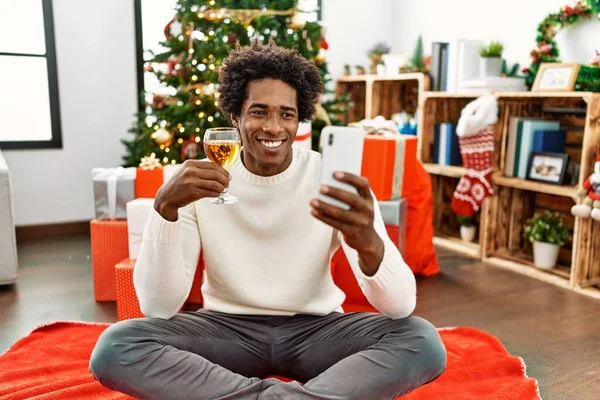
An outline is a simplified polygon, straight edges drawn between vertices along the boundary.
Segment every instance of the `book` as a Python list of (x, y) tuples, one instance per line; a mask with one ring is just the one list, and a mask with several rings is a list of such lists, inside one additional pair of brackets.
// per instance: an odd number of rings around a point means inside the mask
[(444, 166), (454, 165), (453, 166), (462, 166), (462, 158), (460, 152), (458, 137), (456, 133), (456, 125), (449, 123), (441, 123), (434, 126), (434, 140), (432, 156), (433, 163), (434, 163)]
[(533, 141), (535, 132), (539, 130), (559, 130), (560, 126), (559, 122), (555, 121), (539, 120), (523, 120), (521, 123), (521, 129), (518, 133), (518, 138), (519, 142), (517, 145), (517, 151), (518, 163), (515, 164), (516, 176), (522, 179), (526, 178), (528, 162), (530, 154), (533, 148)]
[(434, 91), (445, 91), (447, 87), (448, 73), (448, 43), (437, 42), (433, 42), (432, 47), (432, 53), (430, 74), (432, 79), (431, 90)]
[(517, 117), (511, 117), (509, 120), (509, 124), (508, 128), (507, 139), (506, 156), (504, 168), (504, 176), (514, 176), (514, 169), (516, 152), (517, 140), (517, 135), (518, 125), (521, 118)]
[(563, 130), (536, 130), (534, 134), (532, 147), (532, 151), (546, 153), (544, 152), (555, 153), (565, 153), (566, 143), (566, 132)]

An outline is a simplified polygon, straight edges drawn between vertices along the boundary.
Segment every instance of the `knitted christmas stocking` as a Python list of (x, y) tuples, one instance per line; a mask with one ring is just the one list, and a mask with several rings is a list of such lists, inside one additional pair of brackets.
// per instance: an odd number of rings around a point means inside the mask
[(460, 179), (452, 198), (452, 208), (456, 214), (467, 217), (474, 215), (479, 210), (484, 199), (494, 194), (491, 182), (491, 176), (494, 153), (494, 126), (497, 121), (498, 106), (496, 98), (492, 95), (485, 95), (468, 104), (463, 110), (457, 128), (457, 132), (463, 165), (466, 169), (465, 175)]

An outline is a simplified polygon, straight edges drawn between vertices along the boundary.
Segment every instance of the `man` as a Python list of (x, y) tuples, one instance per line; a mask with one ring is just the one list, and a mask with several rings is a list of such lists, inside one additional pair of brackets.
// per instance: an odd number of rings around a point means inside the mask
[[(123, 321), (109, 327), (100, 338), (90, 360), (90, 371), (104, 386), (144, 399), (393, 399), (437, 378), (445, 369), (446, 353), (436, 329), (425, 320), (410, 315), (416, 306), (416, 279), (389, 238), (366, 179), (342, 172), (337, 179), (357, 187), (359, 194), (319, 186), (320, 154), (291, 147), (300, 121), (310, 120), (323, 87), (317, 67), (292, 50), (254, 42), (250, 47), (233, 50), (221, 69), (219, 106), (239, 130), (243, 141), (242, 157), (226, 171), (212, 163), (188, 159), (179, 173), (160, 189), (144, 232), (144, 239), (133, 277), (142, 311), (149, 318)], [(334, 285), (330, 272), (330, 258), (341, 244), (366, 297), (381, 313), (343, 313), (344, 293)], [(206, 264), (207, 278), (202, 287), (205, 308), (196, 312), (178, 313), (189, 293), (201, 248)], [(226, 189), (240, 199), (236, 205), (216, 205), (208, 201)], [(348, 211), (324, 203), (316, 199), (319, 190), (352, 206)], [(269, 375), (287, 376), (297, 382), (283, 382)]]

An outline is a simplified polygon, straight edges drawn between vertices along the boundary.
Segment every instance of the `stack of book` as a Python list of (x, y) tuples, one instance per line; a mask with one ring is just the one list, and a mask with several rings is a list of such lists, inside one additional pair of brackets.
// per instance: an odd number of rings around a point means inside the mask
[(432, 153), (433, 163), (445, 166), (462, 166), (462, 159), (455, 125), (451, 123), (441, 123), (435, 125), (433, 149)]
[(509, 126), (504, 173), (506, 176), (515, 177), (526, 179), (529, 159), (532, 152), (551, 153), (564, 153), (566, 145), (566, 132), (560, 129), (560, 122), (529, 118), (515, 117), (510, 117)]

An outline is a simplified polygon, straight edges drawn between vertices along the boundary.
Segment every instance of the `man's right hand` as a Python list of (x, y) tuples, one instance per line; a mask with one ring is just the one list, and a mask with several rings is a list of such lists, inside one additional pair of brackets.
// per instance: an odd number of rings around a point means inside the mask
[(186, 160), (178, 172), (174, 175), (170, 181), (162, 185), (156, 196), (154, 204), (155, 209), (165, 220), (172, 221), (176, 221), (178, 217), (178, 209), (184, 207), (193, 202), (206, 197), (212, 198), (217, 197), (229, 186), (230, 174), (223, 168), (211, 162), (196, 160)]

